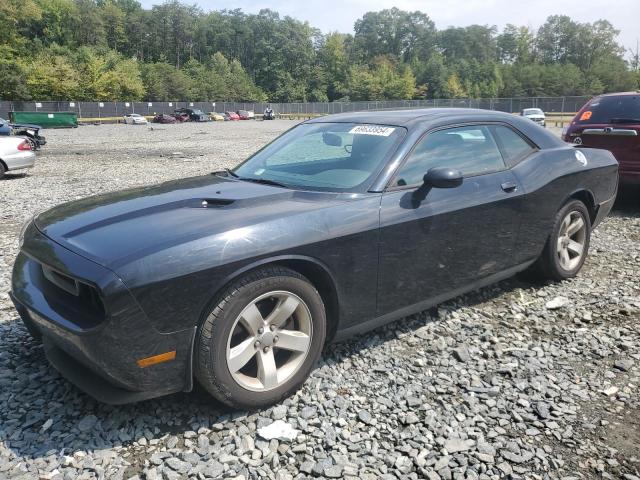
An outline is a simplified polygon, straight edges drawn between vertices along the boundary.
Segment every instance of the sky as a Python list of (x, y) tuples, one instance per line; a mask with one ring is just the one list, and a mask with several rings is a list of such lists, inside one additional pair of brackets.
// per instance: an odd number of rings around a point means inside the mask
[[(640, 39), (640, 0), (447, 0), (265, 0), (246, 0), (242, 2), (227, 0), (184, 0), (186, 4), (196, 4), (204, 10), (215, 10), (240, 8), (247, 13), (256, 13), (262, 9), (269, 8), (278, 12), (307, 22), (325, 32), (336, 31), (344, 33), (353, 33), (353, 23), (367, 11), (375, 11), (393, 7), (411, 11), (418, 10), (428, 14), (439, 30), (451, 26), (466, 26), (472, 24), (482, 24), (495, 25), (500, 28), (509, 23), (538, 28), (550, 14), (565, 14), (580, 22), (591, 22), (603, 18), (608, 20), (620, 31), (619, 42), (626, 47), (635, 49), (637, 40)], [(142, 6), (149, 7), (154, 4), (162, 3), (162, 0), (141, 0)]]

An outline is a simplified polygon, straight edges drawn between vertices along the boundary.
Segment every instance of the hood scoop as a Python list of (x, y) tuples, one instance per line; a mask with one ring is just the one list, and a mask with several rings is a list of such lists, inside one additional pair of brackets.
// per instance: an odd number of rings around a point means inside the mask
[(201, 200), (200, 205), (204, 208), (221, 208), (232, 204), (236, 201), (232, 199), (214, 198), (206, 198)]

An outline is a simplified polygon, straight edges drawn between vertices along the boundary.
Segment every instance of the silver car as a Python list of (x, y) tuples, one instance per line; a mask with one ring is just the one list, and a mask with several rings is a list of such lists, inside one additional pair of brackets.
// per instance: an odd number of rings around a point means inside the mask
[(35, 163), (36, 155), (32, 150), (29, 142), (21, 137), (0, 137), (0, 179), (4, 177), (5, 173), (9, 171), (13, 171), (33, 167)]

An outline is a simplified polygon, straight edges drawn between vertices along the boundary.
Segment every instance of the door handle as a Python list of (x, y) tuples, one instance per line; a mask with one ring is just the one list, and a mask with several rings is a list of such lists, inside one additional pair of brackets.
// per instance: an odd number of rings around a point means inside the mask
[(501, 186), (502, 190), (508, 193), (515, 192), (517, 189), (517, 184), (513, 182), (504, 182), (506, 183), (502, 183)]

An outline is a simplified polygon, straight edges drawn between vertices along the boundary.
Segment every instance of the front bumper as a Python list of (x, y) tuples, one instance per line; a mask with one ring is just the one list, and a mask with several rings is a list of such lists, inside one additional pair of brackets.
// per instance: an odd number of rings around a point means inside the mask
[[(162, 333), (156, 330), (123, 283), (113, 272), (62, 247), (41, 234), (32, 223), (25, 233), (24, 245), (15, 262), (10, 295), (23, 321), (31, 331), (41, 335), (47, 358), (60, 373), (79, 388), (104, 403), (121, 404), (188, 390), (192, 388), (192, 352), (195, 329), (191, 328), (170, 333)], [(84, 297), (63, 290), (44, 273), (49, 268), (58, 276), (75, 282), (83, 288), (98, 293), (100, 301), (93, 300), (90, 306)], [(175, 360), (142, 368), (137, 364), (137, 360), (168, 352), (176, 351)]]

